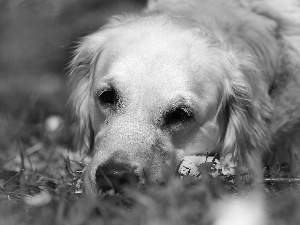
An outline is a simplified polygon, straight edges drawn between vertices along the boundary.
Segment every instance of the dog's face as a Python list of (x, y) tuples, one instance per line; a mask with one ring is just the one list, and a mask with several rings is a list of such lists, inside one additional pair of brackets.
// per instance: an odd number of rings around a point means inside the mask
[[(230, 93), (234, 93), (231, 83), (234, 75), (241, 73), (237, 63), (233, 63), (234, 59), (218, 40), (207, 34), (202, 33), (197, 29), (193, 29), (164, 25), (156, 25), (147, 21), (141, 24), (128, 26), (113, 27), (111, 31), (102, 31), (86, 39), (74, 60), (73, 74), (77, 74), (74, 82), (75, 96), (75, 104), (78, 118), (81, 124), (79, 128), (80, 138), (84, 138), (88, 148), (93, 149), (94, 154), (93, 159), (86, 169), (85, 178), (85, 187), (87, 192), (97, 192), (101, 189), (106, 190), (113, 186), (116, 190), (121, 183), (136, 182), (141, 185), (148, 183), (158, 183), (166, 181), (169, 176), (175, 173), (178, 165), (183, 156), (187, 155), (198, 154), (206, 155), (218, 152), (226, 152), (230, 148), (235, 148), (236, 137), (234, 128), (240, 126), (236, 120), (230, 126), (229, 121), (236, 119), (230, 117), (230, 109), (225, 106), (229, 103)], [(234, 109), (237, 117), (241, 113), (238, 109)]]

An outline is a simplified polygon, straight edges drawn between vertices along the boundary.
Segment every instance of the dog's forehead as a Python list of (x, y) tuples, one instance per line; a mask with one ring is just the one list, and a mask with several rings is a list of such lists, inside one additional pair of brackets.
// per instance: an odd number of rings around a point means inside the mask
[(193, 43), (186, 34), (177, 36), (162, 33), (158, 35), (150, 34), (149, 36), (145, 35), (140, 35), (140, 37), (130, 36), (119, 40), (117, 39), (111, 43), (107, 44), (98, 60), (95, 72), (95, 81), (100, 82), (105, 78), (112, 78), (118, 82), (130, 85), (133, 90), (136, 86), (138, 91), (146, 91), (150, 89), (153, 91), (165, 91), (169, 93), (181, 91), (186, 91), (195, 76), (198, 76), (198, 80), (202, 78), (205, 80), (206, 78), (200, 76), (202, 68), (208, 67), (209, 61), (207, 54), (208, 48), (204, 45), (199, 47), (199, 43)]
[(171, 49), (165, 48), (163, 49), (156, 46), (154, 47), (139, 45), (141, 46), (134, 46), (133, 52), (130, 50), (121, 55), (119, 59), (111, 65), (110, 75), (120, 82), (130, 83), (133, 88), (137, 87), (139, 91), (147, 91), (148, 88), (154, 91), (164, 90), (168, 92), (178, 91), (182, 91), (186, 90), (186, 84), (188, 80), (189, 67), (187, 61), (184, 57), (184, 52), (179, 53)]
[(161, 32), (158, 34), (145, 33), (138, 36), (134, 35), (128, 35), (125, 37), (117, 38), (106, 45), (101, 54), (96, 65), (95, 76), (94, 80), (96, 85), (100, 85), (102, 81), (113, 80), (117, 87), (139, 105), (144, 105), (148, 102), (151, 107), (169, 104), (174, 99), (179, 96), (186, 96), (190, 94), (194, 94), (201, 98), (203, 105), (208, 105), (212, 100), (218, 91), (219, 87), (218, 75), (214, 72), (210, 72), (210, 68), (216, 63), (212, 55), (211, 50), (205, 41), (197, 40), (197, 43), (191, 32), (181, 33), (174, 35), (175, 33)]

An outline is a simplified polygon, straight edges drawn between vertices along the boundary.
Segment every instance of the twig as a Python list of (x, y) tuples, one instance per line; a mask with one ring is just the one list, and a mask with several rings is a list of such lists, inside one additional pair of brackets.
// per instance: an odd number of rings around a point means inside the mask
[(300, 178), (266, 178), (265, 177), (264, 182), (279, 183), (300, 183)]
[(45, 146), (41, 143), (38, 143), (34, 145), (25, 150), (25, 152), (28, 154), (26, 155), (31, 155), (36, 152), (43, 148)]
[[(34, 145), (25, 150), (25, 151), (27, 155), (31, 155), (36, 152), (43, 148), (45, 146), (42, 143), (38, 143)], [(13, 161), (18, 157), (16, 156), (18, 155), (14, 156), (6, 161), (7, 162), (4, 162), (3, 166)]]

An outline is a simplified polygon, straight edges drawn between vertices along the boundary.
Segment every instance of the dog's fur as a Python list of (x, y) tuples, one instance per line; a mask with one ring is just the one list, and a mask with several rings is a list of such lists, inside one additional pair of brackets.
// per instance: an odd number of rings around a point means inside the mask
[[(204, 155), (217, 153), (221, 156), (231, 152), (239, 163), (249, 167), (254, 160), (274, 147), (278, 142), (285, 152), (293, 148), (298, 156), (300, 151), (296, 145), (296, 132), (299, 125), (300, 103), (295, 93), (300, 90), (299, 79), (300, 49), (298, 41), (300, 36), (300, 24), (288, 18), (288, 13), (280, 8), (269, 4), (268, 0), (237, 1), (221, 0), (159, 0), (149, 2), (146, 10), (140, 15), (130, 15), (114, 17), (105, 26), (95, 33), (82, 39), (71, 65), (71, 74), (72, 96), (78, 126), (76, 139), (81, 150), (93, 150), (93, 159), (85, 171), (85, 188), (87, 192), (93, 193), (97, 192), (96, 172), (99, 167), (113, 167), (121, 165), (138, 176), (141, 183), (153, 183), (165, 181), (169, 175), (174, 173), (178, 164), (184, 155)], [(296, 1), (288, 0), (289, 9), (300, 11)], [(291, 105), (283, 105), (288, 97)], [(282, 119), (283, 114), (289, 120)]]

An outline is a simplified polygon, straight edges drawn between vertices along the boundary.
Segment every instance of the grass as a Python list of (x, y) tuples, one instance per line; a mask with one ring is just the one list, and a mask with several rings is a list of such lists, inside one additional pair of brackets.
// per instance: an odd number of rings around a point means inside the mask
[[(41, 224), (45, 225), (76, 224), (175, 224), (219, 224), (218, 219), (226, 222), (222, 215), (226, 212), (225, 217), (231, 218), (230, 214), (235, 210), (233, 200), (235, 199), (241, 202), (251, 199), (254, 194), (250, 190), (249, 186), (240, 191), (232, 181), (232, 176), (217, 178), (206, 176), (202, 179), (192, 179), (188, 177), (181, 179), (175, 178), (161, 186), (150, 186), (143, 190), (138, 190), (133, 187), (126, 187), (124, 195), (103, 195), (93, 198), (82, 194), (82, 171), (86, 163), (78, 154), (68, 150), (68, 148), (57, 141), (60, 132), (65, 132), (62, 121), (51, 127), (47, 125), (48, 117), (40, 127), (40, 134), (30, 138), (35, 140), (33, 145), (28, 147), (28, 143), (17, 143), (21, 152), (3, 164), (0, 173), (0, 224), (13, 224), (28, 225)], [(267, 219), (258, 219), (266, 224), (299, 224), (300, 197), (299, 184), (296, 180), (292, 180), (284, 167), (276, 165), (270, 169), (264, 171), (267, 182), (263, 185), (259, 194), (266, 207), (260, 210)], [(237, 214), (232, 220), (234, 225), (234, 219), (241, 220), (238, 224), (256, 224), (239, 218)], [(255, 213), (241, 203), (247, 214)], [(53, 116), (52, 121), (62, 120)], [(254, 203), (256, 208), (260, 207), (260, 203)]]

